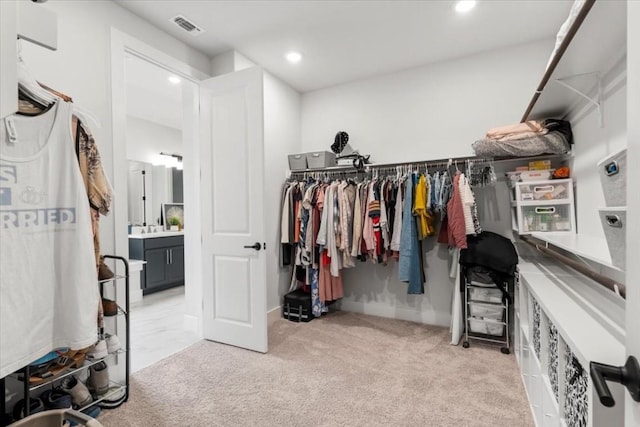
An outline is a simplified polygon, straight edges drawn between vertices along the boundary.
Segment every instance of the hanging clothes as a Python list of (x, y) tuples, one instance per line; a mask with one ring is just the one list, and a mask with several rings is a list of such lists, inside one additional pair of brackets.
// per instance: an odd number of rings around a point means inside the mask
[(479, 226), (474, 208), (475, 198), (467, 180), (459, 171), (452, 180), (447, 171), (437, 171), (431, 175), (416, 173), (403, 177), (377, 177), (357, 183), (346, 179), (329, 183), (310, 180), (288, 184), (284, 189), (282, 216), (283, 240), (297, 240), (296, 265), (304, 268), (305, 278), (294, 282), (294, 286), (308, 285), (312, 296), (312, 305), (319, 307), (313, 314), (322, 313), (322, 304), (342, 297), (344, 293), (342, 269), (355, 267), (355, 259), (385, 264), (392, 258), (399, 262), (398, 274), (401, 281), (408, 282), (407, 293), (412, 294), (424, 293), (425, 274), (422, 240), (437, 233), (438, 215), (442, 219), (438, 240), (454, 248), (466, 248), (467, 227), (473, 224), (474, 234)]
[(467, 249), (465, 216), (459, 186), (461, 172), (457, 172), (453, 180), (452, 196), (447, 205), (447, 219), (448, 245), (451, 247), (455, 247), (461, 249)]
[(0, 378), (5, 376), (56, 348), (65, 347), (80, 349), (95, 343), (96, 338), (99, 297), (91, 218), (87, 192), (79, 170), (70, 130), (72, 123), (72, 105), (59, 100), (47, 112), (35, 117), (11, 115), (0, 121), (0, 166), (4, 178), (0, 195), (0, 213), (3, 219), (0, 225), (0, 303)]
[(477, 209), (475, 201), (475, 197), (468, 182), (468, 181), (462, 172), (459, 176), (459, 187), (461, 202), (462, 202), (466, 234), (469, 235), (474, 235), (481, 232), (480, 226), (477, 217)]
[(413, 210), (413, 215), (416, 216), (418, 224), (418, 236), (420, 240), (424, 239), (435, 234), (435, 219), (433, 215), (428, 209), (427, 202), (429, 199), (429, 188), (427, 183), (427, 179), (424, 175), (420, 175), (415, 191), (415, 196)]
[(406, 181), (405, 199), (403, 213), (401, 241), (398, 272), (399, 271), (399, 280), (409, 283), (408, 290), (408, 294), (419, 294), (424, 293), (422, 278), (422, 274), (420, 271), (420, 255), (417, 248), (418, 239), (415, 221), (412, 214), (414, 186), (413, 177), (410, 176)]

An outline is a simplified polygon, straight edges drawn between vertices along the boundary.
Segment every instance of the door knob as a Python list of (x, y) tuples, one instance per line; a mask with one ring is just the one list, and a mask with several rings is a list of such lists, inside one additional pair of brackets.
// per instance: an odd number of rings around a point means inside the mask
[(637, 402), (640, 402), (640, 366), (637, 360), (634, 356), (629, 356), (624, 366), (618, 367), (594, 362), (590, 362), (590, 370), (594, 386), (598, 394), (600, 401), (604, 406), (613, 407), (615, 402), (606, 383), (607, 380), (619, 383), (625, 386), (631, 395), (632, 399)]
[(245, 245), (244, 248), (251, 248), (256, 250), (257, 251), (261, 250), (262, 249), (262, 245), (258, 242), (257, 242), (252, 245)]

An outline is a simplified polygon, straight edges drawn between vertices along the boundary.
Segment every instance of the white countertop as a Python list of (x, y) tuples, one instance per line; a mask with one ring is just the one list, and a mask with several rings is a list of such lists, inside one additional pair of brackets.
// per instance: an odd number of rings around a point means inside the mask
[(162, 231), (160, 232), (150, 232), (138, 234), (129, 234), (128, 237), (134, 239), (144, 239), (164, 237), (179, 236), (184, 235), (184, 231)]

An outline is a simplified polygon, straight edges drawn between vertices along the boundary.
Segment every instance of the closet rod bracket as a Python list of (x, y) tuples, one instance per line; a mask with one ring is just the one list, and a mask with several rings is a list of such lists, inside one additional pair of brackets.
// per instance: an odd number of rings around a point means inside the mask
[[(601, 128), (604, 127), (604, 110), (602, 104), (602, 80), (600, 74), (597, 72), (592, 72), (590, 73), (586, 73), (555, 79), (555, 82), (579, 95), (597, 108), (599, 115), (599, 124)], [(589, 75), (595, 77), (596, 83), (596, 88), (597, 90), (595, 98), (592, 97), (573, 86), (565, 81), (572, 78)]]

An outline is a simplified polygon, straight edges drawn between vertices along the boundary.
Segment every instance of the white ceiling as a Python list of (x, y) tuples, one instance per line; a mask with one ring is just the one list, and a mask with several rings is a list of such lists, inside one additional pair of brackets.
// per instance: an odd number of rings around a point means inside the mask
[[(274, 1), (114, 0), (119, 4), (196, 49), (212, 57), (227, 50), (235, 49), (300, 91), (305, 92), (412, 67), (554, 36), (567, 15), (572, 3), (568, 0), (480, 0), (474, 10), (465, 15), (456, 14), (453, 1)], [(207, 31), (197, 38), (185, 32), (168, 20), (181, 13)], [(292, 67), (282, 56), (288, 50), (299, 50), (304, 56), (303, 62)]]

